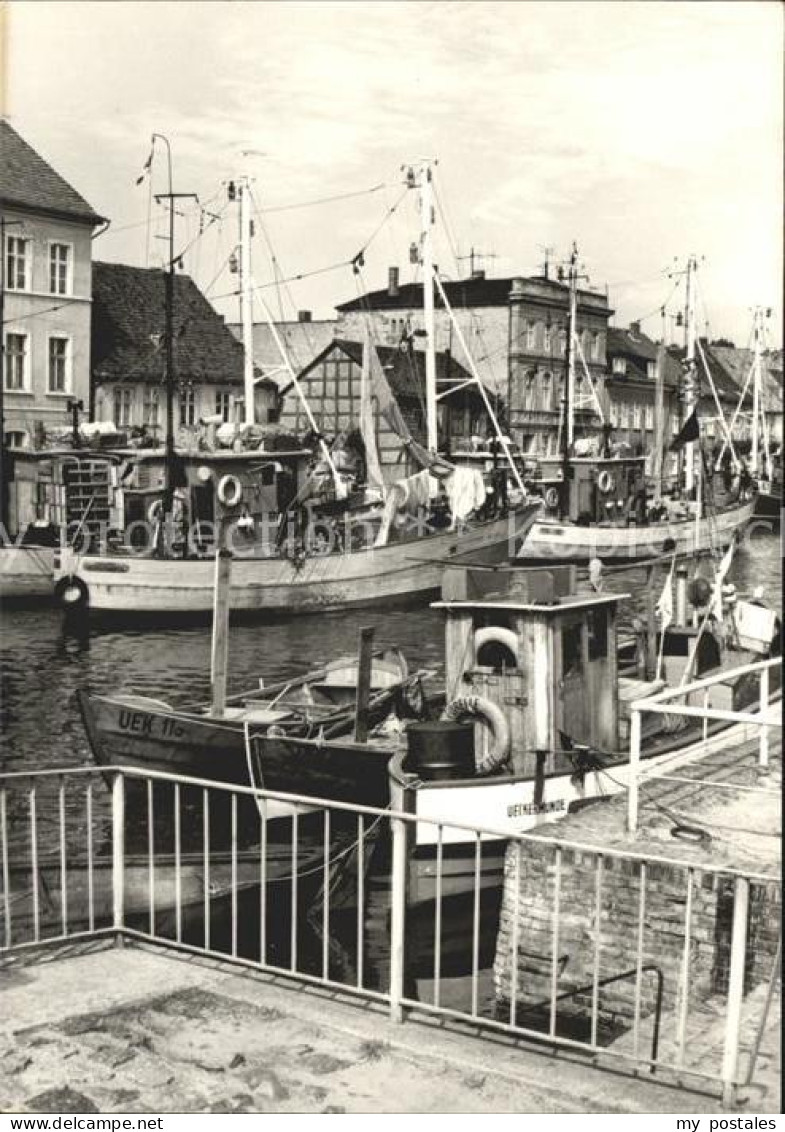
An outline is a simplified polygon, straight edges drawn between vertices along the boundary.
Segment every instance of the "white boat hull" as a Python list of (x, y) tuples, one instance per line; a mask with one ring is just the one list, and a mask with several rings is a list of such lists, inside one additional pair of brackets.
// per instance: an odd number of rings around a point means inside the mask
[(53, 594), (55, 549), (48, 547), (26, 546), (2, 546), (0, 550), (0, 600), (9, 599), (50, 598)]
[[(307, 613), (373, 604), (439, 590), (445, 560), (464, 556), (473, 562), (498, 564), (515, 555), (536, 511), (535, 505), (506, 517), (493, 520), (459, 531), (446, 531), (403, 543), (340, 554), (307, 557), (301, 564), (286, 558), (235, 558), (232, 565), (230, 604), (233, 610)], [(212, 559), (175, 560), (127, 556), (88, 556), (70, 561), (64, 558), (54, 578), (77, 578), (87, 588), (90, 613), (209, 613), (213, 606), (215, 565)]]
[(731, 542), (735, 534), (743, 530), (753, 517), (755, 499), (720, 512), (712, 518), (705, 518), (696, 524), (695, 519), (674, 520), (643, 527), (581, 526), (557, 520), (540, 519), (534, 523), (517, 557), (519, 561), (546, 561), (584, 564), (594, 558), (609, 561), (627, 562), (652, 558), (673, 550), (679, 555), (693, 555), (696, 551), (725, 547)]

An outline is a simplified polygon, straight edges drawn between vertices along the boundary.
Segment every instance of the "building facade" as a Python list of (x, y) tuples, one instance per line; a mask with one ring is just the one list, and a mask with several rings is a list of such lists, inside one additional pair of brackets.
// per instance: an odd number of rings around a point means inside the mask
[[(624, 443), (640, 454), (649, 451), (654, 438), (658, 344), (642, 332), (639, 323), (633, 322), (629, 328), (609, 327), (607, 337), (606, 401), (613, 439)], [(677, 430), (679, 385), (683, 367), (665, 350), (663, 360), (663, 436), (670, 437)]]
[[(298, 381), (321, 434), (330, 442), (341, 436), (345, 438), (359, 428), (363, 343), (336, 338), (298, 375)], [(440, 351), (436, 358), (440, 451), (453, 451), (468, 444), (472, 435), (487, 436), (489, 421), (482, 397), (475, 384), (461, 385), (470, 380), (470, 374), (446, 353)], [(424, 446), (426, 437), (424, 400), (425, 376), (424, 352), (408, 348), (380, 346), (377, 351), (387, 382), (413, 438)], [(380, 463), (384, 481), (388, 484), (420, 470), (380, 411), (379, 400), (372, 392), (371, 397)], [(291, 385), (283, 390), (279, 425), (282, 429), (301, 436), (312, 429), (296, 389)]]
[[(119, 431), (145, 433), (151, 440), (164, 441), (166, 430), (165, 272), (160, 270), (97, 262), (94, 266), (94, 293), (92, 339), (93, 420), (113, 423)], [(174, 416), (175, 442), (182, 448), (195, 442), (201, 421), (218, 416), (227, 424), (244, 420), (244, 365), (243, 348), (188, 275), (175, 276), (174, 303), (174, 350), (175, 372)], [(261, 425), (276, 417), (277, 390), (274, 384), (257, 373), (255, 419)]]
[[(564, 283), (543, 277), (513, 279), (509, 295), (509, 373), (507, 395), (507, 418), (511, 437), (525, 453), (538, 457), (553, 456), (559, 451), (563, 421), (565, 386), (567, 370), (567, 322), (569, 306), (569, 289)], [(612, 313), (605, 294), (578, 290), (576, 333), (580, 348), (575, 359), (575, 406), (576, 438), (585, 429), (595, 432), (601, 423), (599, 405), (606, 415), (605, 379), (608, 321)]]
[(0, 215), (2, 219), (4, 434), (9, 447), (38, 448), (71, 425), (70, 403), (81, 402), (86, 413), (90, 402), (90, 350), (92, 235), (104, 219), (4, 120), (0, 120)]

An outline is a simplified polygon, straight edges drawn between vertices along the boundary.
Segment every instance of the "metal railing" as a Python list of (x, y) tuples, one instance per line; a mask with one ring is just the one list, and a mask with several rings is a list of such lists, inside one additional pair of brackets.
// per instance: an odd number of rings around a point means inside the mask
[[(666, 855), (603, 847), (537, 833), (518, 834), (346, 802), (324, 802), (308, 797), (124, 767), (102, 769), (110, 791), (96, 789), (96, 767), (0, 775), (0, 843), (3, 887), (0, 953), (104, 935), (148, 941), (385, 1003), (395, 1021), (423, 1013), (641, 1068), (686, 1074), (710, 1088), (720, 1081), (727, 1104), (747, 1077), (741, 1067), (741, 1020), (745, 991), (758, 977), (750, 968), (751, 888), (779, 901), (779, 882), (768, 874), (702, 866)], [(722, 1020), (722, 1043), (703, 1048), (694, 1027), (707, 994)], [(730, 893), (730, 935), (712, 944), (718, 924)], [(429, 847), (416, 844), (419, 825), (437, 829)], [(460, 998), (445, 1006), (448, 979), (460, 981)], [(645, 977), (657, 968), (659, 985), (653, 998)], [(646, 1023), (652, 1026), (650, 1051), (642, 1050)]]

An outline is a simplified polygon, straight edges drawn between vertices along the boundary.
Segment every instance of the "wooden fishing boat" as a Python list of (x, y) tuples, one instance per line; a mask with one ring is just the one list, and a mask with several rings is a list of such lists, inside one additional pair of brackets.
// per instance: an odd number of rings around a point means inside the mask
[[(390, 742), (357, 743), (350, 737), (355, 724), (359, 661), (355, 658), (342, 658), (300, 678), (236, 696), (219, 715), (211, 707), (181, 711), (157, 699), (134, 695), (103, 696), (77, 692), (82, 716), (95, 760), (102, 766), (119, 765), (177, 773), (227, 783), (263, 786), (272, 790), (343, 800), (363, 799), (376, 805), (386, 794), (386, 766), (391, 751)], [(404, 657), (393, 649), (372, 657), (366, 714), (367, 726), (371, 731), (389, 718), (415, 717), (426, 708), (419, 689), (426, 672), (409, 673)]]
[[(656, 671), (646, 671), (646, 663), (625, 664), (617, 640), (617, 607), (628, 595), (570, 592), (569, 575), (560, 569), (500, 575), (491, 581), (469, 571), (453, 571), (445, 599), (437, 605), (446, 613), (446, 675), (449, 718), (479, 714), (492, 724), (495, 744), (489, 749), (486, 726), (476, 732), (476, 758), (426, 761), (413, 747), (410, 727), (408, 750), (395, 753), (389, 765), (391, 807), (424, 819), (410, 825), (410, 901), (433, 910), (437, 889), (437, 854), (447, 861), (442, 886), (453, 898), (471, 896), (477, 869), (485, 886), (501, 883), (505, 837), (566, 816), (571, 810), (627, 789), (630, 781), (629, 740), (630, 704), (691, 679), (720, 678), (710, 693), (709, 706), (738, 711), (758, 705), (758, 678), (732, 675), (732, 670), (764, 657), (778, 648), (779, 620), (773, 610), (738, 601), (728, 617), (727, 633), (718, 634), (710, 627), (707, 606), (714, 592), (711, 586), (693, 586), (694, 605), (702, 611), (702, 628), (686, 623), (686, 575), (678, 581), (677, 608), (683, 612), (657, 636)], [(657, 715), (645, 719), (641, 757), (669, 771), (705, 751), (731, 748), (753, 734), (749, 723), (697, 722)], [(477, 825), (496, 831), (479, 838), (466, 829)], [(771, 702), (780, 700), (777, 678)], [(721, 644), (722, 637), (735, 642), (733, 648)]]
[[(268, 557), (237, 555), (233, 569), (231, 609), (262, 614), (310, 613), (391, 602), (438, 593), (445, 562), (467, 560), (492, 565), (502, 563), (517, 553), (539, 510), (539, 501), (526, 504), (504, 516), (466, 526), (462, 531), (445, 530), (400, 540), (386, 546), (296, 557), (274, 554)], [(211, 558), (177, 559), (125, 555), (75, 556), (69, 553), (58, 557), (55, 572), (56, 584), (65, 604), (79, 605), (91, 615), (149, 613), (209, 614), (212, 609), (214, 564)]]
[(0, 602), (21, 602), (33, 599), (52, 599), (54, 595), (54, 564), (55, 552), (54, 547), (30, 545), (0, 546)]

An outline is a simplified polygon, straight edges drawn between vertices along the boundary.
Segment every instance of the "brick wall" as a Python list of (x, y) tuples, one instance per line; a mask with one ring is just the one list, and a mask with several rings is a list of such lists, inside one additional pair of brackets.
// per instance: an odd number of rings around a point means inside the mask
[[(586, 991), (558, 1003), (558, 1018), (576, 1023), (590, 1017), (597, 931), (600, 943), (599, 981), (637, 967), (641, 865), (638, 861), (603, 858), (598, 921), (596, 893), (597, 855), (562, 849), (558, 936), (559, 975), (557, 995), (589, 985)], [(518, 1019), (521, 1024), (536, 1025), (538, 1013), (547, 1014), (550, 996), (556, 845), (546, 841), (541, 847), (526, 843), (521, 846), (519, 876), (517, 845), (512, 842), (507, 852), (502, 908), (494, 973), (497, 1000), (508, 1005), (511, 992), (511, 960), (514, 916), (518, 918), (518, 964), (517, 987)], [(733, 899), (732, 881), (709, 872), (695, 869), (690, 922), (689, 997), (691, 1004), (727, 991)], [(646, 901), (643, 928), (643, 965), (656, 964), (662, 972), (664, 983), (663, 1011), (673, 1010), (678, 1001), (685, 940), (687, 871), (683, 866), (650, 864), (646, 868)], [(776, 949), (781, 897), (778, 884), (751, 886), (746, 991), (768, 978)], [(617, 1032), (633, 1024), (635, 980), (634, 976), (599, 989), (599, 1027)], [(656, 977), (648, 973), (641, 979), (641, 1018), (651, 1014), (655, 1007)]]

